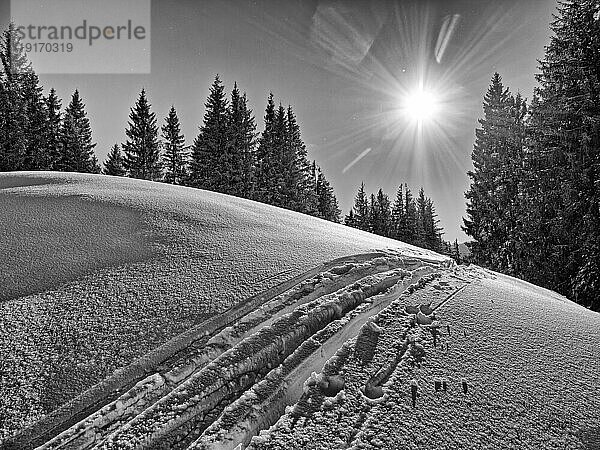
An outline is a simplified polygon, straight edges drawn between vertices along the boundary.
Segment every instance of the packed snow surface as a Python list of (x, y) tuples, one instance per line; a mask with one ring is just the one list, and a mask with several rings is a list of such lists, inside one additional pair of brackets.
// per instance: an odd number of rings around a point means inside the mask
[[(429, 325), (415, 325), (404, 311), (411, 310), (411, 304), (399, 302), (392, 305), (375, 319), (382, 329), (372, 361), (366, 363), (355, 356), (356, 341), (350, 341), (342, 364), (337, 370), (345, 380), (344, 399), (328, 400), (316, 389), (303, 402), (318, 406), (303, 415), (293, 414), (300, 404), (286, 412), (271, 429), (254, 438), (249, 448), (255, 450), (300, 448), (309, 449), (372, 449), (376, 448), (431, 449), (599, 449), (600, 443), (600, 315), (575, 304), (559, 295), (518, 280), (484, 271), (468, 269), (442, 276), (439, 282), (426, 286), (406, 301), (426, 305), (447, 298), (435, 311), (435, 321)], [(388, 365), (395, 356), (402, 356), (388, 380), (382, 384), (381, 397), (373, 400), (365, 396), (370, 376)]]
[(406, 255), (440, 261), (445, 257), (412, 246), (304, 215), (255, 202), (201, 190), (130, 179), (96, 175), (44, 172), (0, 173), (0, 412), (0, 439), (32, 423), (124, 365), (206, 318), (319, 264), (339, 257), (386, 248), (400, 249)]

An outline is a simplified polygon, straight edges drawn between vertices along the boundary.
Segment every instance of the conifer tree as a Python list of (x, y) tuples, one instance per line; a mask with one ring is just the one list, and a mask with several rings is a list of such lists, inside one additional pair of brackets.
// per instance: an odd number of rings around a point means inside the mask
[(26, 76), (32, 72), (31, 64), (27, 59), (14, 23), (11, 22), (2, 35), (2, 39), (0, 43), (0, 58), (2, 65), (2, 71), (0, 75), (0, 171), (17, 170), (23, 170), (27, 147), (26, 122), (27, 124), (26, 107), (23, 96), (23, 82)]
[(418, 240), (418, 220), (417, 207), (413, 196), (411, 191), (405, 183), (405, 194), (404, 198), (405, 204), (406, 228), (406, 243), (417, 244)]
[(390, 202), (388, 197), (380, 187), (376, 196), (372, 195), (371, 198), (371, 222), (370, 226), (373, 233), (383, 236), (390, 236), (391, 228), (391, 217)]
[(50, 91), (48, 96), (44, 99), (48, 118), (47, 123), (47, 143), (49, 158), (49, 165), (52, 170), (57, 169), (57, 165), (59, 162), (61, 153), (60, 144), (60, 132), (62, 120), (61, 113), (61, 101), (56, 94), (56, 91), (52, 88)]
[(85, 111), (85, 106), (77, 90), (76, 89), (65, 112), (60, 133), (60, 158), (57, 164), (57, 168), (62, 171), (68, 171), (94, 173), (100, 173), (98, 162), (93, 150), (96, 144), (92, 142), (92, 135), (89, 120)]
[(444, 252), (444, 243), (442, 239), (442, 230), (439, 226), (439, 220), (437, 220), (437, 216), (433, 202), (429, 197), (426, 201), (424, 227), (425, 225), (425, 247), (440, 252)]
[(145, 90), (143, 88), (133, 108), (131, 108), (128, 125), (126, 132), (127, 140), (122, 146), (124, 153), (124, 164), (129, 177), (153, 181), (158, 181), (161, 177), (160, 150), (158, 138), (158, 131), (155, 114), (151, 110), (151, 106), (148, 101)]
[(357, 228), (356, 224), (356, 220), (354, 215), (353, 208), (351, 208), (349, 212), (345, 217), (344, 219), (344, 223), (345, 225), (350, 227)]
[(104, 164), (103, 174), (107, 175), (118, 176), (126, 176), (126, 171), (124, 167), (124, 159), (118, 144), (114, 144), (110, 151)]
[(531, 109), (530, 160), (533, 164), (528, 169), (539, 176), (528, 176), (525, 196), (536, 228), (526, 249), (527, 269), (526, 276), (532, 281), (558, 291), (595, 310), (600, 310), (600, 272), (598, 268), (600, 264), (600, 209), (600, 113), (600, 78), (598, 70), (600, 66), (600, 11), (596, 0), (560, 1), (557, 15), (551, 26), (553, 33), (544, 58), (540, 63), (536, 99)]
[(354, 227), (360, 229), (364, 231), (369, 231), (370, 225), (369, 200), (365, 191), (365, 186), (362, 181), (355, 199), (353, 210), (353, 217)]
[(225, 96), (223, 84), (217, 74), (210, 90), (205, 106), (206, 110), (200, 131), (193, 144), (190, 165), (190, 174), (188, 183), (195, 187), (221, 192), (227, 192), (228, 157), (227, 152), (227, 100)]
[(328, 181), (325, 177), (320, 168), (318, 168), (317, 182), (316, 185), (318, 204), (317, 202), (318, 216), (326, 220), (338, 223), (340, 222), (340, 216), (341, 212), (338, 205), (333, 189)]
[(271, 176), (274, 189), (270, 193), (269, 203), (273, 205), (289, 209), (295, 209), (294, 195), (295, 187), (292, 185), (290, 173), (293, 169), (295, 160), (290, 150), (287, 133), (288, 129), (286, 114), (281, 102), (275, 114), (275, 119), (273, 131), (273, 142), (271, 162)]
[(48, 143), (50, 130), (48, 113), (39, 80), (36, 74), (32, 71), (27, 73), (22, 74), (22, 91), (21, 93), (25, 110), (26, 119), (23, 130), (26, 141), (25, 155), (23, 165), (25, 170), (47, 170), (51, 168), (52, 158)]
[[(313, 215), (318, 214), (317, 199), (318, 195), (316, 183), (318, 182), (318, 175), (316, 169), (308, 160), (306, 147), (300, 135), (300, 129), (291, 106), (288, 106), (286, 119), (289, 154), (291, 161), (291, 169), (287, 176), (287, 183), (294, 198), (294, 210)], [(331, 201), (335, 200), (337, 209), (337, 201), (332, 191), (333, 198)]]
[(402, 185), (399, 185), (394, 202), (392, 206), (391, 217), (391, 224), (390, 237), (398, 240), (405, 241), (407, 234), (407, 229), (405, 207), (403, 195)]
[(418, 196), (416, 202), (417, 214), (416, 241), (417, 245), (423, 247), (427, 247), (427, 241), (426, 237), (427, 229), (427, 223), (428, 219), (427, 214), (427, 200), (425, 196), (423, 188), (420, 188)]
[(472, 180), (470, 188), (466, 193), (468, 219), (464, 219), (464, 231), (475, 239), (471, 244), (471, 251), (476, 262), (497, 269), (506, 268), (510, 263), (502, 258), (500, 250), (509, 239), (509, 228), (505, 220), (510, 197), (515, 195), (506, 191), (508, 168), (506, 164), (515, 153), (514, 149), (515, 143), (511, 116), (514, 108), (514, 100), (509, 91), (503, 84), (499, 74), (495, 73), (484, 99), (484, 118), (479, 120), (481, 127), (476, 130), (476, 139), (472, 156), (474, 170), (467, 173)]
[(368, 210), (368, 232), (374, 232), (373, 227), (374, 223), (379, 223), (380, 217), (380, 213), (379, 206), (375, 196), (372, 192), (369, 197)]
[(459, 244), (457, 239), (455, 239), (455, 241), (452, 247), (452, 251), (451, 255), (455, 261), (459, 264), (461, 264), (462, 260), (460, 252)]
[(180, 123), (174, 106), (172, 106), (167, 117), (165, 118), (165, 122), (161, 129), (163, 142), (162, 143), (163, 150), (162, 161), (164, 169), (164, 181), (173, 184), (181, 184), (185, 178), (186, 170), (187, 155), (185, 149), (185, 140), (180, 128)]
[(228, 158), (222, 170), (227, 170), (226, 177), (227, 193), (237, 196), (251, 198), (253, 190), (254, 165), (256, 134), (256, 127), (254, 118), (247, 105), (246, 94), (241, 95), (236, 82), (231, 94), (231, 98), (227, 112), (227, 147), (226, 154)]
[(273, 197), (273, 193), (276, 188), (275, 163), (276, 165), (275, 130), (275, 105), (273, 95), (271, 92), (267, 102), (264, 119), (264, 130), (260, 137), (257, 152), (255, 184), (255, 200), (267, 203), (272, 203)]

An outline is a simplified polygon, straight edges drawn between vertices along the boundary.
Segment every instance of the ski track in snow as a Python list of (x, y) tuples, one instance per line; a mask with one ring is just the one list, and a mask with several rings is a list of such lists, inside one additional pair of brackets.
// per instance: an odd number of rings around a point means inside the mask
[[(600, 317), (558, 295), (524, 282), (496, 274), (490, 279), (487, 275), (460, 288), (440, 304), (436, 315), (441, 324), (441, 334), (435, 347), (430, 333), (415, 329), (425, 350), (424, 360), (413, 367), (407, 362), (399, 364), (385, 388), (384, 402), (369, 402), (362, 393), (367, 377), (378, 365), (362, 367), (351, 358), (343, 368), (347, 381), (344, 402), (322, 409), (291, 428), (292, 416), (284, 415), (272, 429), (253, 441), (252, 449), (304, 448), (309, 449), (369, 448), (504, 449), (597, 449), (600, 443), (600, 389), (598, 345), (600, 341)], [(385, 360), (385, 348), (397, 346), (403, 334), (397, 324), (383, 327), (389, 332), (388, 339), (378, 344), (379, 361)], [(410, 380), (415, 380), (418, 386), (416, 405), (411, 407)], [(447, 380), (448, 392), (435, 390), (435, 380)], [(467, 385), (467, 394), (463, 390), (462, 381)], [(421, 293), (428, 302), (426, 290)]]

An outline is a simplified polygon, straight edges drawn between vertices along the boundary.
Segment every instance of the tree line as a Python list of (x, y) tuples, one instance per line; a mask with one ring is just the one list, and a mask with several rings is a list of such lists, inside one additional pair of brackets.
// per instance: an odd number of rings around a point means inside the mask
[(461, 259), (457, 240), (452, 244), (443, 240), (443, 228), (439, 226), (439, 222), (432, 199), (426, 196), (423, 187), (419, 191), (418, 196), (415, 198), (407, 184), (399, 184), (393, 204), (388, 196), (381, 188), (375, 193), (367, 194), (363, 181), (358, 189), (353, 206), (345, 217), (344, 221), (345, 225), (401, 241), (424, 248), (449, 255), (460, 261)]
[(46, 97), (37, 76), (20, 45), (13, 23), (3, 32), (0, 44), (0, 59), (2, 64), (0, 74), (0, 171), (17, 170), (50, 170), (92, 172), (99, 172), (100, 168), (93, 150), (95, 145), (92, 141), (90, 124), (85, 111), (85, 106), (77, 90), (73, 93), (70, 103), (61, 114), (61, 102), (53, 88)]
[(2, 68), (0, 75), (0, 171), (21, 170), (47, 170), (101, 173), (196, 187), (247, 198), (338, 222), (341, 214), (333, 188), (315, 161), (309, 161), (296, 116), (291, 106), (276, 105), (272, 93), (268, 99), (264, 119), (264, 132), (256, 133), (256, 122), (245, 93), (241, 93), (236, 83), (228, 99), (222, 81), (216, 76), (205, 104), (206, 110), (198, 135), (191, 146), (186, 146), (176, 109), (173, 105), (160, 129), (144, 88), (129, 113), (125, 142), (113, 145), (101, 169), (94, 151), (91, 127), (81, 95), (76, 89), (68, 106), (61, 113), (61, 102), (53, 88), (45, 97), (39, 80), (20, 43), (20, 38), (12, 22), (3, 33), (0, 45)]
[(554, 290), (596, 311), (600, 311), (600, 42), (600, 12), (595, 1), (581, 0), (561, 3), (551, 29), (553, 33), (536, 77), (538, 84), (529, 105), (519, 94), (513, 95), (496, 72), (483, 101), (484, 115), (476, 132), (476, 139), (472, 155), (474, 170), (468, 172), (472, 184), (466, 193), (468, 217), (464, 219), (464, 231), (475, 239), (470, 244), (473, 260), (480, 264)]

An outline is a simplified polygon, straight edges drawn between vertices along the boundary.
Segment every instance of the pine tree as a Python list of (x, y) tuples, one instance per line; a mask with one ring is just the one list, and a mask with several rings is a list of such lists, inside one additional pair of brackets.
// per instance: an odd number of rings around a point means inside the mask
[(271, 175), (274, 188), (271, 192), (269, 203), (273, 205), (289, 209), (295, 209), (294, 194), (294, 187), (291, 182), (292, 177), (289, 173), (293, 170), (294, 158), (288, 144), (288, 137), (287, 135), (288, 127), (286, 114), (281, 102), (275, 114), (275, 119), (273, 131), (273, 143), (271, 163)]
[(3, 33), (0, 45), (0, 58), (2, 65), (2, 71), (0, 75), (0, 171), (23, 170), (27, 147), (26, 123), (27, 123), (26, 106), (23, 96), (23, 80), (33, 71), (24, 51), (15, 24), (11, 22), (8, 27)]
[(600, 310), (600, 296), (598, 289), (600, 285), (600, 226), (600, 127), (600, 78), (598, 70), (600, 66), (600, 11), (596, 0), (578, 0), (559, 3), (558, 13), (551, 27), (553, 33), (544, 58), (540, 63), (535, 101), (531, 108), (530, 145), (528, 172), (538, 175), (528, 177), (524, 196), (528, 213), (535, 222), (535, 230), (527, 236), (530, 240), (525, 253), (527, 277), (531, 280), (567, 295), (579, 302), (596, 310)]
[(471, 251), (476, 262), (498, 270), (504, 270), (511, 266), (507, 252), (502, 252), (501, 248), (506, 248), (513, 225), (507, 222), (506, 218), (515, 219), (507, 214), (516, 195), (511, 186), (516, 186), (518, 180), (511, 180), (513, 160), (519, 155), (521, 142), (517, 142), (512, 117), (516, 102), (502, 82), (500, 75), (495, 73), (484, 99), (484, 118), (479, 120), (482, 127), (476, 130), (476, 139), (472, 156), (474, 170), (467, 173), (473, 182), (466, 194), (468, 219), (464, 219), (464, 231), (475, 239), (471, 246)]
[(44, 99), (48, 118), (47, 123), (47, 142), (49, 158), (50, 160), (49, 165), (52, 170), (56, 169), (61, 156), (60, 141), (60, 132), (62, 120), (61, 113), (61, 101), (56, 94), (56, 91), (52, 88), (50, 91), (48, 96)]
[(276, 158), (275, 137), (275, 105), (272, 92), (270, 94), (267, 103), (264, 119), (264, 130), (261, 135), (257, 150), (257, 154), (254, 199), (265, 203), (272, 203), (273, 197), (273, 193), (276, 189), (275, 162)]
[(442, 230), (439, 226), (439, 220), (437, 220), (437, 216), (433, 202), (430, 198), (426, 198), (425, 218), (424, 222), (425, 230), (425, 247), (438, 252), (444, 252), (444, 243), (442, 239)]
[(254, 165), (256, 134), (256, 127), (253, 115), (247, 104), (246, 94), (241, 95), (235, 82), (231, 95), (231, 99), (227, 112), (227, 149), (226, 153), (228, 160), (225, 165), (228, 170), (226, 177), (227, 193), (242, 197), (251, 198), (253, 190)]
[(217, 74), (210, 90), (205, 106), (206, 110), (200, 132), (193, 144), (190, 165), (190, 175), (188, 183), (195, 187), (221, 192), (227, 192), (228, 175), (229, 171), (227, 149), (227, 100), (224, 93), (224, 86)]
[(412, 244), (418, 244), (418, 220), (417, 207), (411, 191), (405, 183), (405, 194), (404, 198), (405, 202), (406, 228), (406, 242)]
[(402, 185), (399, 185), (392, 208), (391, 217), (391, 226), (390, 237), (401, 241), (405, 241), (407, 237), (407, 228), (405, 207), (403, 194)]
[(352, 207), (347, 215), (346, 215), (344, 219), (344, 223), (345, 225), (350, 227), (357, 228), (356, 223), (356, 221)]
[(187, 155), (185, 149), (185, 140), (180, 128), (180, 123), (174, 106), (172, 106), (167, 117), (165, 119), (165, 124), (161, 127), (163, 141), (162, 146), (164, 150), (162, 157), (162, 161), (164, 169), (164, 181), (173, 184), (181, 184), (185, 178), (186, 174), (186, 169)]
[(128, 126), (126, 130), (127, 141), (122, 145), (124, 153), (124, 165), (130, 177), (135, 178), (154, 181), (158, 181), (161, 177), (160, 148), (158, 138), (158, 131), (155, 114), (151, 111), (151, 107), (146, 96), (145, 88), (142, 90), (134, 106), (130, 111)]
[(379, 189), (376, 196), (372, 195), (371, 198), (371, 220), (370, 227), (373, 233), (383, 236), (390, 236), (391, 228), (391, 217), (390, 202), (388, 196), (384, 193), (382, 189)]
[(318, 217), (337, 223), (340, 223), (340, 216), (341, 212), (338, 205), (333, 189), (328, 181), (325, 177), (320, 168), (318, 168), (317, 182), (316, 185), (318, 204), (317, 202)]
[(52, 160), (52, 156), (48, 144), (50, 128), (48, 113), (43, 95), (43, 90), (39, 83), (39, 79), (34, 72), (22, 74), (22, 91), (23, 107), (25, 108), (26, 120), (24, 124), (23, 132), (26, 140), (26, 145), (23, 166), (24, 170), (47, 170), (51, 168)]
[[(317, 187), (318, 177), (316, 169), (316, 164), (312, 165), (308, 160), (306, 147), (300, 135), (300, 129), (291, 106), (288, 106), (286, 119), (289, 154), (293, 159), (287, 181), (294, 199), (294, 210), (308, 214), (315, 215), (319, 213), (317, 203), (318, 191)], [(335, 201), (337, 209), (337, 201), (332, 189), (332, 197), (331, 202)]]
[(417, 213), (416, 230), (416, 245), (423, 247), (428, 247), (426, 237), (428, 217), (427, 216), (427, 200), (425, 196), (423, 188), (420, 188), (419, 193), (416, 202)]
[(120, 176), (126, 176), (126, 171), (124, 167), (124, 159), (118, 144), (114, 144), (109, 153), (107, 159), (104, 163), (104, 167), (103, 172), (105, 175)]
[(365, 187), (364, 182), (361, 182), (361, 185), (355, 198), (355, 203), (354, 203), (352, 219), (353, 219), (354, 227), (360, 229), (364, 231), (370, 231), (370, 222), (369, 201), (367, 195), (365, 191)]
[(67, 108), (66, 108), (60, 132), (60, 158), (57, 164), (57, 168), (62, 171), (68, 171), (94, 173), (100, 173), (98, 162), (93, 150), (96, 144), (92, 142), (92, 135), (89, 120), (85, 111), (85, 106), (77, 90), (76, 89)]
[(457, 238), (455, 241), (452, 247), (452, 251), (451, 255), (455, 261), (459, 264), (461, 264), (462, 260), (460, 252), (460, 249)]

